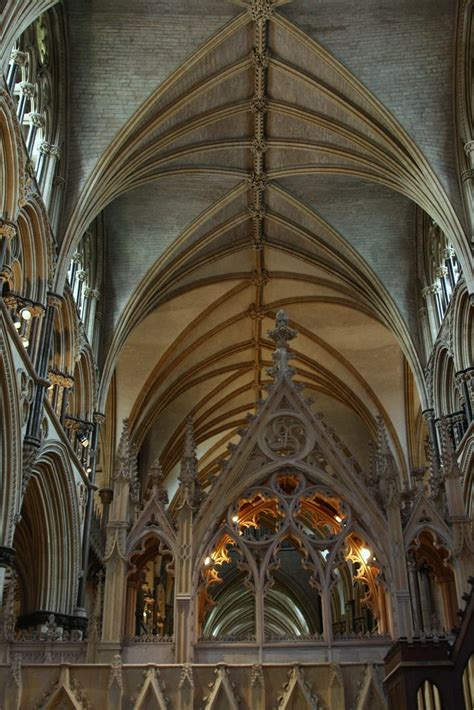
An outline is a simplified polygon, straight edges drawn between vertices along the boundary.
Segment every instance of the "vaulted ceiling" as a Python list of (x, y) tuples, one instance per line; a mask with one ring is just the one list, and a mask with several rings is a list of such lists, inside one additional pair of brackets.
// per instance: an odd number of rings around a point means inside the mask
[[(102, 407), (115, 371), (115, 397), (118, 419), (129, 415), (144, 467), (159, 455), (170, 479), (175, 478), (186, 417), (194, 416), (203, 476), (216, 470), (216, 461), (263, 394), (272, 347), (266, 333), (279, 307), (284, 307), (300, 335), (294, 346), (299, 379), (363, 466), (377, 414), (384, 416), (402, 471), (414, 463), (406, 428), (407, 407), (416, 412), (424, 391), (418, 324), (419, 290), (416, 267), (417, 213), (423, 208), (463, 253), (464, 227), (456, 172), (452, 91), (455, 9), (451, 0), (293, 0), (289, 2), (210, 0), (134, 0), (66, 0), (69, 27), (71, 104), (68, 197), (62, 235), (63, 275), (72, 250), (91, 221), (103, 212), (106, 230)], [(420, 392), (413, 394), (412, 377)]]

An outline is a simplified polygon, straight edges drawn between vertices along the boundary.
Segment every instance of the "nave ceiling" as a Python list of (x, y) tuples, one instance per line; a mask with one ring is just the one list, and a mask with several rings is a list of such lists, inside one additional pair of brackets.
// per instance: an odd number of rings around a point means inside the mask
[[(371, 0), (356, 8), (350, 0), (297, 0), (275, 4), (266, 20), (267, 2), (255, 2), (253, 16), (244, 2), (220, 1), (132, 3), (93, 0), (65, 3), (69, 26), (71, 95), (68, 196), (61, 233), (60, 280), (64, 277), (71, 254), (88, 225), (99, 216), (105, 221), (106, 269), (103, 307), (104, 341), (99, 406), (103, 408), (112, 382), (118, 421), (129, 415), (144, 466), (160, 455), (166, 473), (174, 479), (186, 418), (194, 416), (203, 477), (216, 471), (216, 462), (265, 391), (272, 350), (267, 335), (279, 307), (285, 307), (299, 335), (295, 348), (298, 378), (362, 465), (367, 465), (367, 441), (375, 435), (375, 416), (383, 415), (402, 471), (418, 463), (418, 453), (411, 451), (405, 427), (407, 407), (413, 420), (426, 396), (419, 330), (420, 285), (416, 267), (420, 207), (437, 223), (456, 247), (467, 277), (471, 265), (465, 244), (462, 200), (456, 175), (452, 83), (456, 8), (450, 0)], [(420, 392), (413, 392), (413, 376)]]

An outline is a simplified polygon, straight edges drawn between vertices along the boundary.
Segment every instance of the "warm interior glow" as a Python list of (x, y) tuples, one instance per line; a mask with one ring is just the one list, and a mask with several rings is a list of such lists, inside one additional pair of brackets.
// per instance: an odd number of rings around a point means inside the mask
[(364, 562), (367, 562), (370, 558), (372, 553), (371, 552), (368, 548), (364, 547), (362, 547), (360, 551), (361, 557), (363, 558)]

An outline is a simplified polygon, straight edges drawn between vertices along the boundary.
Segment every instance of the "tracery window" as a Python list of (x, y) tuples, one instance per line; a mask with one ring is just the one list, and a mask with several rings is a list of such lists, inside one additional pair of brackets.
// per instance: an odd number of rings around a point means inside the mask
[(202, 561), (198, 598), (198, 615), (202, 640), (236, 640), (273, 642), (288, 639), (310, 639), (318, 641), (337, 639), (385, 636), (388, 630), (382, 567), (365, 531), (353, 515), (350, 507), (326, 488), (313, 484), (300, 472), (286, 468), (274, 474), (260, 485), (250, 489), (230, 507)]
[(445, 316), (455, 288), (461, 274), (461, 268), (454, 249), (437, 224), (424, 215), (424, 223), (423, 255), (421, 272), (422, 288), (422, 295), (426, 302), (426, 315), (429, 325), (431, 345), (436, 336)]
[(46, 16), (42, 15), (23, 34), (12, 51), (7, 77), (7, 84), (17, 106), (17, 115), (20, 123), (28, 154), (36, 172), (39, 182), (44, 166), (44, 158), (47, 154), (44, 144), (49, 133), (52, 105), (50, 33)]
[(8, 88), (14, 102), (29, 161), (26, 166), (25, 185), (35, 193), (39, 191), (48, 212), (53, 233), (58, 227), (62, 208), (63, 194), (65, 186), (65, 164), (61, 157), (65, 140), (66, 118), (66, 96), (65, 23), (62, 8), (59, 4), (40, 16), (21, 35), (12, 49), (6, 79)]
[(100, 314), (98, 306), (102, 281), (103, 257), (102, 251), (103, 237), (103, 225), (99, 218), (91, 225), (82, 238), (77, 249), (72, 258), (69, 268), (67, 278), (77, 309), (78, 315), (82, 322), (88, 340), (97, 356), (97, 339), (100, 323)]

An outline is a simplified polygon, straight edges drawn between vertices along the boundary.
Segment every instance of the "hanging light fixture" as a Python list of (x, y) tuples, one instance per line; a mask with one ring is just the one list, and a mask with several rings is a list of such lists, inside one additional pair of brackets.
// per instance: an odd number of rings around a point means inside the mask
[(77, 436), (82, 446), (85, 448), (90, 445), (89, 444), (89, 440), (83, 431), (79, 430), (77, 433)]

